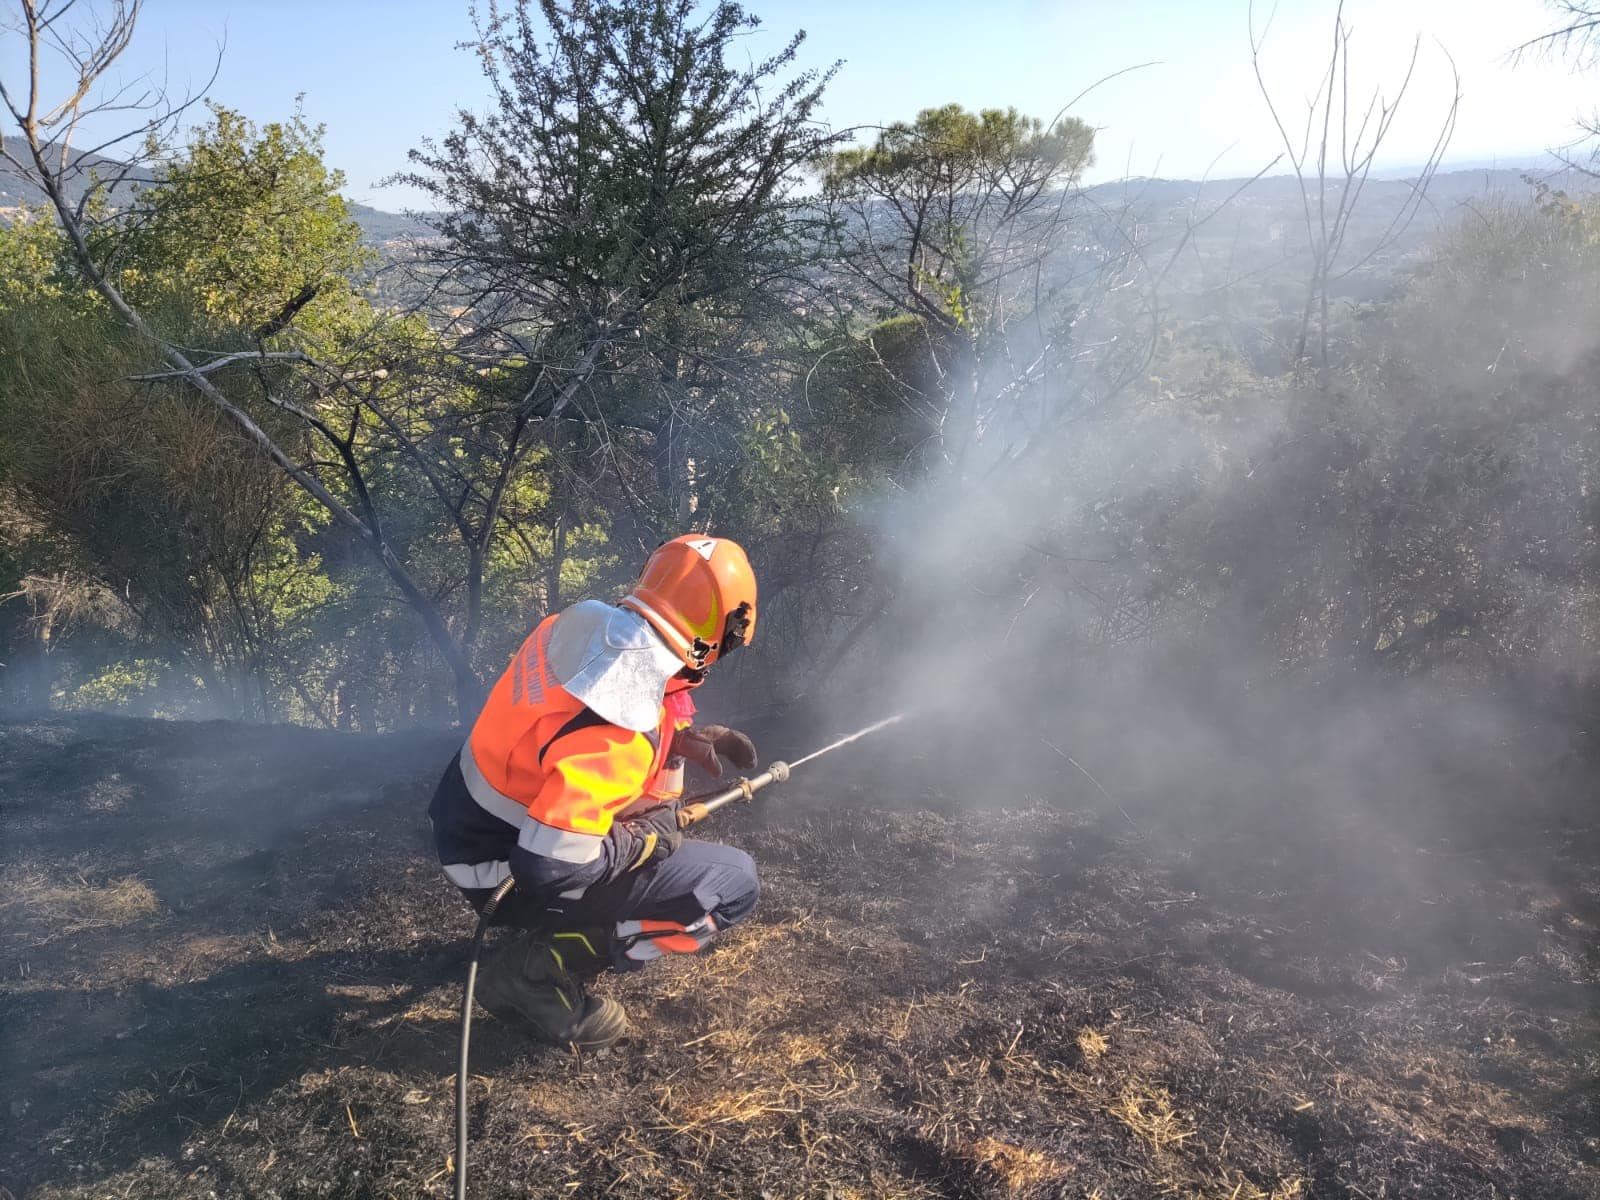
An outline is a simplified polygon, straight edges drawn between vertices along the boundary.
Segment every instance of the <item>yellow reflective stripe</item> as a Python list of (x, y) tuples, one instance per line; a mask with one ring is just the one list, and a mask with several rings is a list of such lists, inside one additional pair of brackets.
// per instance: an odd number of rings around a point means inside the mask
[(586, 935), (580, 932), (558, 932), (553, 935), (553, 939), (573, 939), (581, 942), (587, 953), (592, 957), (599, 957), (598, 953)]
[(636, 870), (643, 866), (650, 858), (656, 848), (658, 836), (654, 830), (646, 835), (643, 849), (629, 869)]

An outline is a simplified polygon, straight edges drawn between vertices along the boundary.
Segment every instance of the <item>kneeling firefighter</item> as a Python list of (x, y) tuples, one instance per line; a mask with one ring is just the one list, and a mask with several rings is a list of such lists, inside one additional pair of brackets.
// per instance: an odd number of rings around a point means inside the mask
[(690, 693), (714, 663), (751, 639), (756, 623), (756, 583), (744, 550), (728, 539), (687, 535), (665, 543), (649, 557), (637, 585), (615, 605), (586, 600), (544, 620), (516, 653), (437, 788), (429, 810), (435, 841), (445, 872), (480, 913), (493, 890), (510, 875), (516, 887), (493, 914), (493, 923), (517, 928), (483, 963), (479, 1000), (494, 1015), (524, 1025), (543, 1040), (592, 1048), (612, 1044), (626, 1031), (625, 1015), (617, 1001), (587, 995), (577, 975), (586, 969), (635, 970), (664, 953), (693, 953), (754, 909), (759, 891), (754, 862), (738, 848), (682, 838), (676, 818), (686, 760), (720, 777), (719, 755), (745, 771), (756, 766), (756, 750), (747, 736), (721, 726), (696, 727)]

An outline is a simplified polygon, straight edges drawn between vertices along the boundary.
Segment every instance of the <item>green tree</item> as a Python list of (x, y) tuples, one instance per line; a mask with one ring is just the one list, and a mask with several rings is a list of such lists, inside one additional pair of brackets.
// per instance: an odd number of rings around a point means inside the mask
[[(135, 615), (149, 644), (175, 651), (215, 704), (236, 715), (272, 716), (277, 709), (268, 678), (288, 679), (262, 610), (257, 564), (292, 553), (293, 508), (277, 470), (243, 444), (215, 408), (161, 377), (159, 358), (83, 286), (69, 243), (54, 224), (33, 216), (0, 232), (0, 259), (7, 265), (5, 293), (0, 293), (0, 444), (6, 479), (25, 508), (71, 542), (86, 568)], [(215, 106), (211, 123), (197, 130), (186, 149), (161, 156), (161, 186), (147, 188), (122, 212), (90, 200), (91, 245), (121, 293), (148, 312), (168, 340), (248, 353), (250, 340), (322, 344), (360, 308), (349, 278), (366, 257), (320, 157), (316, 134), (300, 118), (262, 130)], [(269, 409), (261, 419), (292, 445), (298, 424)], [(272, 386), (287, 384), (282, 365), (269, 365)]]
[[(223, 344), (203, 353), (191, 348), (206, 342), (173, 338), (164, 314), (148, 315), (121, 291), (114, 257), (126, 212), (107, 205), (105, 188), (91, 175), (82, 191), (87, 166), (72, 153), (71, 137), (85, 122), (126, 110), (121, 92), (106, 93), (100, 86), (133, 36), (140, 8), (129, 0), (114, 0), (105, 12), (77, 27), (65, 21), (73, 0), (23, 0), (19, 26), (26, 58), (19, 80), (0, 80), (0, 98), (21, 136), (19, 151), (0, 145), (0, 152), (23, 179), (44, 194), (66, 241), (78, 295), (90, 293), (181, 382), (212, 406), (250, 447), (294, 481), (308, 496), (370, 552), (423, 624), (452, 675), (463, 710), (476, 704), (481, 683), (438, 603), (394, 551), (356, 450), (359, 429), (335, 430), (310, 407), (285, 394), (280, 368), (306, 366), (297, 379), (318, 400), (334, 391), (350, 393), (354, 386), (342, 368), (310, 359), (303, 350), (271, 351), (259, 343), (245, 351)], [(184, 110), (159, 96), (132, 129), (108, 145), (147, 135), (147, 155), (159, 152), (162, 133), (171, 134)], [(59, 103), (42, 95), (40, 62), (48, 50), (63, 55), (78, 67), (77, 83)], [(318, 457), (298, 454), (309, 439), (321, 437), (336, 456), (330, 471)], [(270, 426), (281, 413), (294, 417), (293, 439), (276, 437)], [(153, 180), (138, 193), (147, 199), (160, 196), (160, 180)], [(357, 396), (356, 413), (377, 419), (363, 398)], [(272, 316), (265, 326), (239, 331), (248, 337), (271, 329)], [(294, 295), (277, 312), (294, 317)], [(277, 182), (269, 171), (255, 179), (273, 188)], [(248, 362), (249, 372), (224, 373)]]
[[(1010, 109), (973, 112), (948, 104), (887, 127), (869, 146), (844, 149), (823, 160), (824, 194), (833, 211), (840, 268), (862, 287), (879, 316), (906, 315), (922, 323), (928, 369), (917, 373), (936, 384), (928, 400), (941, 409), (938, 440), (942, 454), (958, 463), (971, 453), (1001, 404), (1014, 405), (1020, 390), (1037, 389), (1064, 360), (1062, 328), (1048, 326), (1061, 289), (1061, 273), (1052, 271), (1068, 229), (1081, 215), (1072, 201), (1073, 189), (1093, 158), (1094, 131), (1079, 119), (1065, 116), (1050, 126)], [(1002, 370), (1013, 349), (1031, 342), (1018, 364)], [(1072, 289), (1071, 302), (1082, 302), (1082, 289)]]
[(104, 228), (92, 247), (124, 296), (135, 306), (156, 312), (169, 307), (262, 341), (286, 332), (314, 340), (338, 330), (348, 332), (367, 317), (352, 281), (373, 261), (340, 194), (344, 176), (323, 164), (320, 127), (311, 127), (298, 111), (289, 121), (260, 127), (222, 105), (208, 104), (212, 121), (198, 128), (179, 151), (152, 146), (150, 160), (159, 185), (145, 190), (129, 216)]
[(825, 403), (841, 431), (856, 428), (857, 462), (894, 480), (872, 519), (884, 533), (867, 549), (836, 537), (828, 575), (861, 582), (830, 597), (836, 646), (812, 651), (828, 671), (877, 627), (897, 652), (920, 643), (935, 645), (952, 622), (945, 597), (984, 596), (980, 627), (1005, 629), (1041, 594), (1068, 586), (1069, 565), (1034, 548), (1066, 502), (1064, 464), (1077, 445), (1073, 419), (1108, 416), (1112, 401), (1133, 389), (1147, 372), (1160, 324), (1141, 245), (1121, 215), (1085, 196), (1079, 182), (1093, 155), (1093, 129), (1069, 116), (1049, 124), (1007, 108), (972, 112), (950, 104), (887, 127), (867, 145), (844, 149), (821, 160), (823, 198), (831, 216), (836, 332), (810, 376), (814, 391), (837, 393)]
[[(154, 178), (126, 211), (74, 191), (80, 173), (65, 142), (78, 119), (95, 110), (94, 87), (132, 35), (138, 6), (115, 2), (105, 23), (73, 31), (58, 0), (24, 7), (23, 30), (33, 62), (52, 38), (83, 63), (82, 88), (53, 110), (26, 87), (4, 94), (26, 150), (14, 164), (47, 195), (67, 249), (69, 291), (98, 303), (155, 361), (114, 363), (142, 388), (195, 393), (259, 456), (296, 483), (307, 501), (284, 499), (282, 524), (338, 576), (351, 569), (343, 538), (365, 548), (422, 623), (466, 713), (479, 695), (473, 658), (488, 625), (498, 643), (535, 603), (555, 601), (613, 558), (597, 546), (596, 528), (623, 525), (640, 544), (695, 512), (702, 488), (743, 454), (733, 380), (777, 394), (784, 374), (760, 353), (788, 305), (807, 259), (807, 208), (796, 192), (800, 170), (829, 140), (810, 120), (822, 81), (809, 72), (781, 81), (799, 42), (749, 70), (733, 66), (737, 38), (753, 24), (736, 5), (720, 5), (702, 22), (686, 3), (547, 5), (553, 35), (542, 45), (531, 10), (490, 14), (481, 45), (501, 106), (417, 159), (424, 184), (445, 200), (435, 293), (464, 302), (440, 334), (423, 321), (364, 313), (347, 280), (358, 264), (353, 231), (303, 120), (257, 129), (224, 108), (186, 151), (170, 154), (154, 139), (146, 155)], [(391, 646), (378, 658), (411, 661), (414, 648)]]
[(256, 555), (280, 533), (285, 513), (280, 476), (243, 446), (212, 409), (162, 382), (139, 383), (133, 378), (155, 366), (149, 351), (100, 309), (77, 311), (65, 297), (46, 299), (36, 295), (18, 306), (0, 306), (0, 474), (23, 510), (70, 544), (75, 569), (98, 581), (139, 623), (145, 641), (174, 652), (219, 708), (234, 715), (271, 715), (272, 703), (264, 692), (256, 625), (242, 603)]
[(787, 316), (815, 246), (816, 215), (799, 190), (805, 166), (833, 140), (813, 119), (828, 75), (792, 69), (803, 34), (769, 58), (744, 66), (741, 39), (757, 22), (736, 3), (716, 3), (702, 13), (691, 0), (524, 0), (508, 10), (493, 8), (479, 28), (478, 51), (496, 103), (485, 116), (462, 112), (456, 131), (412, 154), (415, 170), (404, 178), (435, 198), (441, 240), (431, 259), (473, 330), (455, 349), (501, 364), (514, 354), (520, 395), (508, 415), (507, 446), (547, 446), (563, 479), (576, 483), (584, 461), (606, 461), (613, 469), (614, 518), (632, 526), (640, 543), (693, 518), (719, 442), (713, 431), (738, 422), (735, 387), (757, 388), (770, 361), (761, 350)]

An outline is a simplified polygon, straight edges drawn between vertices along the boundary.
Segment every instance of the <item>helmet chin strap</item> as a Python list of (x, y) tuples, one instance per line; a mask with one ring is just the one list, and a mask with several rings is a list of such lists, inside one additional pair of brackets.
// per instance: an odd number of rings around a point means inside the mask
[(750, 616), (751, 608), (748, 602), (742, 602), (729, 614), (725, 624), (721, 644), (720, 656), (724, 656), (746, 644), (751, 621)]
[(721, 641), (717, 643), (709, 643), (699, 637), (694, 638), (690, 645), (690, 655), (701, 665), (685, 668), (681, 675), (697, 683), (703, 681), (710, 666), (709, 658), (714, 652), (719, 660), (745, 644), (750, 622), (750, 604), (743, 602), (729, 614), (724, 626)]

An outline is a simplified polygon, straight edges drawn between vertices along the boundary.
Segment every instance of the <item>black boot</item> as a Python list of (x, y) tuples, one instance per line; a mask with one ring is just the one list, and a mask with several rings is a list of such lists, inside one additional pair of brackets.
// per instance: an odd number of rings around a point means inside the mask
[(583, 977), (596, 975), (610, 966), (614, 939), (613, 934), (614, 926), (583, 926), (557, 929), (546, 928), (545, 933), (562, 966), (570, 972)]
[(609, 1046), (626, 1032), (626, 1017), (620, 1004), (608, 998), (588, 996), (579, 981), (567, 970), (545, 936), (522, 931), (505, 940), (483, 964), (479, 998), (484, 1008), (499, 1018), (523, 1026), (548, 1043), (591, 1049)]

